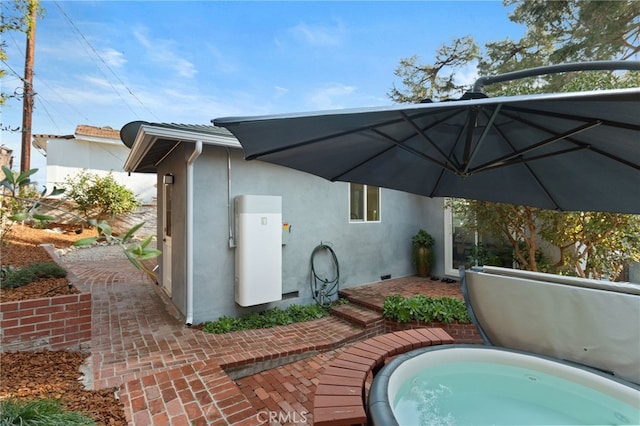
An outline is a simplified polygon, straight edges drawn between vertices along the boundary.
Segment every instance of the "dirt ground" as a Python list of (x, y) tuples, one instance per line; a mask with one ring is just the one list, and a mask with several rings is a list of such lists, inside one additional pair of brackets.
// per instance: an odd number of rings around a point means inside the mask
[[(122, 405), (115, 397), (113, 388), (96, 391), (85, 390), (79, 380), (81, 374), (78, 370), (88, 355), (77, 352), (43, 351), (41, 352), (26, 352), (0, 353), (0, 399), (13, 398), (25, 399), (42, 398), (50, 398), (57, 399), (71, 410), (87, 413), (101, 425), (127, 425)], [(52, 244), (57, 248), (69, 247), (75, 240), (96, 235), (95, 230), (86, 229), (81, 233), (76, 233), (76, 228), (53, 226), (49, 228), (61, 228), (58, 233), (14, 224), (13, 230), (6, 244), (0, 247), (0, 262), (3, 266), (10, 265), (16, 267), (24, 266), (36, 262), (51, 262), (52, 260), (40, 244)], [(52, 280), (41, 280), (16, 289), (0, 291), (0, 301), (21, 300), (37, 297), (47, 297), (59, 294), (68, 294), (78, 290), (68, 288), (68, 281), (64, 278)]]

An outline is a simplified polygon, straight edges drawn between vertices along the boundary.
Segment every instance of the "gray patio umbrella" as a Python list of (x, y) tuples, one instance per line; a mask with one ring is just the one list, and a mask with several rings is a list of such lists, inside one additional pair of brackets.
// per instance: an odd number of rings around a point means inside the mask
[(252, 117), (218, 118), (212, 123), (226, 128), (238, 138), (248, 159), (258, 159), (314, 174), (332, 181), (345, 181), (378, 186), (433, 197), (453, 197), (519, 204), (568, 211), (605, 211), (640, 214), (640, 88), (630, 89), (488, 98), (466, 99), (457, 101)]

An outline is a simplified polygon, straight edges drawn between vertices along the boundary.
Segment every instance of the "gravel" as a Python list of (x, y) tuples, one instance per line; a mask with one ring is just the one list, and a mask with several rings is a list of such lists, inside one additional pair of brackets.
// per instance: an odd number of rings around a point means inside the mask
[(87, 247), (73, 247), (58, 249), (55, 250), (56, 254), (65, 262), (71, 263), (75, 262), (92, 261), (116, 259), (126, 259), (125, 255), (122, 247), (116, 244), (101, 244)]

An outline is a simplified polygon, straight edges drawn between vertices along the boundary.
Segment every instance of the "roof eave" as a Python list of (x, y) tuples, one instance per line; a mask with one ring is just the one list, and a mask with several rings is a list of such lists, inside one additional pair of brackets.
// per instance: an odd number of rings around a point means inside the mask
[(215, 135), (191, 131), (155, 126), (148, 124), (142, 124), (139, 129), (130, 153), (124, 165), (125, 172), (135, 172), (147, 154), (159, 139), (171, 139), (180, 142), (194, 143), (200, 141), (204, 144), (214, 145), (233, 148), (241, 148), (240, 142), (233, 136)]

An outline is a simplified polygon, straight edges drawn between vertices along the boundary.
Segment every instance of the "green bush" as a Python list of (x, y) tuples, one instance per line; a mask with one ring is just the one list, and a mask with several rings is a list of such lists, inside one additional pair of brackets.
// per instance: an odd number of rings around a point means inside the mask
[(18, 425), (29, 426), (66, 426), (95, 425), (95, 421), (85, 415), (75, 412), (65, 412), (60, 403), (54, 400), (45, 400), (41, 399), (29, 401), (23, 401), (7, 399), (0, 401), (0, 426)]
[(56, 263), (34, 263), (23, 268), (7, 270), (3, 271), (2, 281), (0, 283), (0, 288), (7, 289), (16, 288), (30, 283), (43, 278), (63, 278), (67, 276), (67, 271)]
[(435, 298), (419, 295), (408, 298), (398, 295), (393, 295), (386, 298), (383, 305), (383, 314), (385, 318), (396, 321), (400, 323), (405, 323), (413, 320), (427, 322), (437, 322), (448, 324), (456, 321), (460, 323), (471, 323), (464, 301), (456, 298), (444, 297)]
[(116, 181), (111, 172), (105, 176), (101, 176), (84, 170), (74, 176), (65, 178), (65, 194), (76, 203), (78, 210), (87, 218), (94, 218), (103, 219), (117, 215), (129, 213), (135, 210), (140, 204), (131, 190), (120, 184)]
[(203, 327), (203, 331), (215, 334), (221, 334), (236, 331), (263, 328), (267, 328), (318, 319), (329, 315), (329, 309), (318, 305), (309, 305), (305, 306), (297, 305), (291, 305), (285, 309), (276, 308), (256, 313), (253, 313), (239, 318), (235, 318), (224, 316), (215, 321), (205, 323)]

